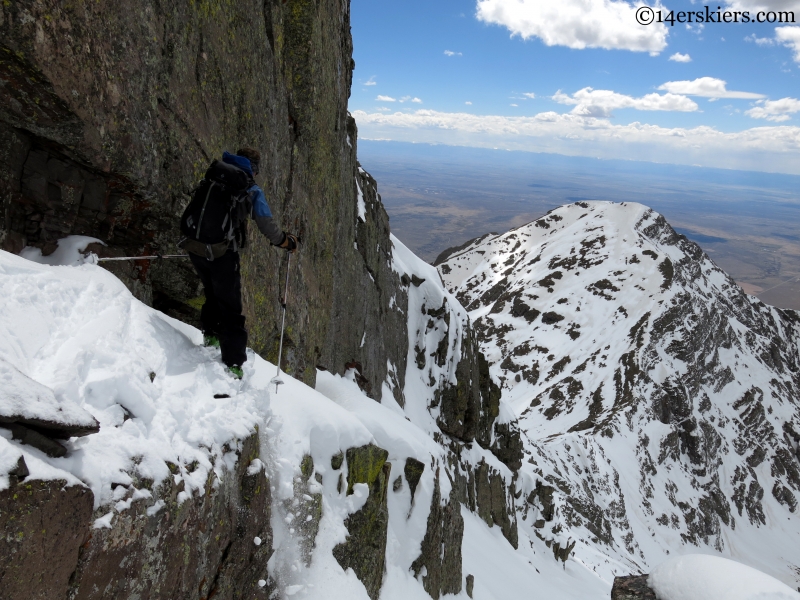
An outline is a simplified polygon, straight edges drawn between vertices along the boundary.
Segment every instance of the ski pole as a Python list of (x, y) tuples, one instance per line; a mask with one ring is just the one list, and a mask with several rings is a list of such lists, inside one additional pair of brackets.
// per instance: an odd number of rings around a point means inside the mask
[(134, 261), (149, 260), (154, 260), (178, 258), (187, 258), (190, 256), (187, 254), (165, 255), (158, 254), (158, 255), (149, 256), (133, 257), (116, 257), (98, 258), (97, 261), (99, 262), (116, 261), (123, 261), (130, 260)]
[(276, 395), (280, 385), (285, 384), (280, 378), (280, 368), (282, 356), (282, 352), (284, 332), (289, 286), (289, 276), (291, 253), (287, 251), (287, 258), (286, 277), (283, 297), (281, 301), (282, 309), (282, 319), (279, 352), (276, 375), (271, 382), (276, 385)]

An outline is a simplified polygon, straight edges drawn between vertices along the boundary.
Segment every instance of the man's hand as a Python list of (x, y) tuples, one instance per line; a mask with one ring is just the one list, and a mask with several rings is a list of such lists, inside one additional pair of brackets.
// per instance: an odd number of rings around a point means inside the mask
[(278, 247), (285, 249), (293, 254), (296, 251), (299, 245), (299, 240), (294, 234), (284, 233), (284, 238), (283, 242)]

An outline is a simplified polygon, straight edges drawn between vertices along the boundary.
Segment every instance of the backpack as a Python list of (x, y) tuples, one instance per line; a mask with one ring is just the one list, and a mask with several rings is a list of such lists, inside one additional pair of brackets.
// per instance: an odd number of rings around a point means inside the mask
[(220, 246), (227, 242), (226, 248), (232, 243), (235, 251), (246, 246), (245, 227), (247, 218), (253, 209), (248, 191), (250, 184), (248, 176), (242, 169), (215, 159), (208, 169), (204, 178), (192, 194), (192, 199), (182, 215), (180, 225), (181, 233), (192, 242), (198, 242), (206, 246)]

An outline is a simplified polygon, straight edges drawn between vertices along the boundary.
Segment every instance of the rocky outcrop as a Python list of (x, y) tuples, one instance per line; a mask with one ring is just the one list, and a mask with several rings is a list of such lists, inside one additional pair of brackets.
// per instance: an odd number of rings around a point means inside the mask
[(347, 450), (347, 495), (352, 494), (355, 484), (366, 484), (369, 494), (363, 507), (357, 512), (349, 516), (345, 522), (349, 534), (347, 541), (335, 547), (332, 553), (344, 570), (351, 567), (365, 587), (372, 600), (378, 600), (386, 567), (385, 560), (389, 516), (387, 504), (387, 495), (391, 470), (391, 463), (386, 462), (388, 451), (373, 445), (369, 445), (358, 448), (352, 448)]
[(82, 599), (115, 597), (168, 598), (192, 596), (223, 598), (250, 597), (268, 583), (267, 562), (272, 552), (270, 485), (262, 468), (248, 469), (259, 452), (258, 436), (254, 435), (240, 443), (235, 470), (226, 472), (220, 481), (210, 476), (203, 495), (190, 497), (180, 496), (184, 486), (169, 479), (157, 489), (147, 490), (148, 482), (140, 479), (121, 497), (115, 508), (106, 506), (93, 511), (93, 494), (86, 488), (57, 481), (22, 481), (0, 493), (0, 556), (4, 557), (0, 578), (3, 597), (12, 600), (27, 598), (65, 598)]
[(452, 490), (449, 500), (443, 505), (440, 485), (439, 472), (437, 471), (434, 483), (434, 492), (432, 497), (426, 533), (421, 546), (421, 555), (411, 564), (411, 569), (415, 576), (421, 578), (425, 591), (435, 600), (446, 594), (459, 594), (462, 589), (462, 560), (461, 549), (464, 530), (464, 522), (461, 513), (461, 506), (456, 497), (455, 489)]
[(611, 593), (611, 600), (656, 600), (656, 594), (648, 585), (648, 575), (642, 575), (640, 576), (624, 576), (615, 578)]

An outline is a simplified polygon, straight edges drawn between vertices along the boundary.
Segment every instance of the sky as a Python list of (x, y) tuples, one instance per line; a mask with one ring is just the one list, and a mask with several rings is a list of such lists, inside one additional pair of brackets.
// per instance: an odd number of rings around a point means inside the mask
[[(361, 138), (482, 147), (762, 171), (800, 174), (800, 0), (733, 0), (705, 5), (699, 1), (681, 0), (648, 4), (653, 13), (641, 10), (646, 4), (612, 0), (351, 0), (351, 19), (356, 67), (350, 104)], [(760, 12), (790, 12), (781, 23), (743, 23), (745, 10), (754, 22)], [(697, 23), (699, 15), (722, 21), (727, 11), (730, 22)], [(663, 23), (637, 24), (637, 16), (659, 18)], [(674, 25), (666, 22), (672, 10)]]

